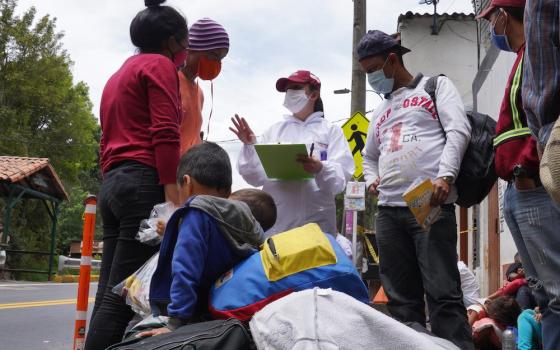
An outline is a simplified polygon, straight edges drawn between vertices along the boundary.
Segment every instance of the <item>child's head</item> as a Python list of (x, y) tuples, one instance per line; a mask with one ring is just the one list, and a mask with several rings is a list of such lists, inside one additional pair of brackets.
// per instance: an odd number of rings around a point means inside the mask
[(211, 195), (219, 197), (226, 198), (230, 195), (232, 182), (232, 172), (230, 160), (228, 155), (223, 148), (214, 143), (204, 142), (191, 148), (181, 157), (177, 171), (177, 181), (180, 188), (180, 199), (182, 203), (190, 197), (196, 195)]
[(497, 298), (486, 304), (486, 308), (488, 316), (492, 319), (499, 322), (505, 326), (517, 326), (517, 318), (521, 312), (521, 308), (514, 298), (507, 296), (501, 296)]
[(508, 281), (512, 281), (519, 278), (525, 278), (525, 274), (524, 269), (521, 263), (512, 263), (508, 268), (506, 272), (506, 278)]
[(243, 189), (232, 193), (229, 199), (241, 201), (247, 204), (256, 220), (257, 220), (265, 232), (275, 224), (277, 216), (277, 212), (275, 203), (272, 197), (267, 193), (261, 190), (255, 189)]

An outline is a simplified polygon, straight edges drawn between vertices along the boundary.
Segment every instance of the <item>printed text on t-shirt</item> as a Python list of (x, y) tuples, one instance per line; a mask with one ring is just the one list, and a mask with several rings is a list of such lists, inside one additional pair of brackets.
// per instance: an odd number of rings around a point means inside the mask
[(404, 99), (402, 107), (405, 108), (409, 108), (418, 106), (422, 107), (428, 111), (432, 116), (433, 120), (437, 119), (437, 114), (433, 104), (433, 102), (429, 97), (421, 96), (415, 96), (415, 97)]

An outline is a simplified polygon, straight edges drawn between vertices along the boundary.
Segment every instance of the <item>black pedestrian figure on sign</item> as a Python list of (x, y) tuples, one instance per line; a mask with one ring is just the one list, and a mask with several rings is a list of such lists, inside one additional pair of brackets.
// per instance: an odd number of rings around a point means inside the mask
[(354, 141), (355, 142), (355, 146), (352, 152), (353, 155), (359, 152), (361, 153), (365, 146), (365, 143), (364, 138), (368, 135), (360, 131), (357, 131), (358, 128), (356, 124), (352, 124), (351, 129), (354, 131), (351, 136), (348, 140), (348, 142)]

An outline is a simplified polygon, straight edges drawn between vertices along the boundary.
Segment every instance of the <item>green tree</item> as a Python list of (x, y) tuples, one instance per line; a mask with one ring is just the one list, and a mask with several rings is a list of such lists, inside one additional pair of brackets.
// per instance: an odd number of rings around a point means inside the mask
[[(99, 185), (98, 154), (99, 127), (93, 113), (87, 85), (82, 82), (75, 83), (71, 70), (73, 64), (62, 44), (63, 34), (56, 31), (56, 19), (47, 15), (37, 19), (35, 7), (28, 8), (20, 17), (15, 14), (17, 0), (0, 0), (0, 154), (7, 155), (49, 158), (70, 195), (70, 201), (62, 205), (61, 210), (58, 248), (63, 251), (69, 240), (81, 237), (82, 213), (82, 202), (87, 192), (97, 193)], [(44, 250), (48, 247), (49, 217), (40, 202), (27, 200), (15, 210), (12, 228), (13, 244), (19, 248)], [(0, 210), (4, 204), (0, 201)]]
[(45, 16), (35, 21), (36, 10), (32, 7), (20, 17), (14, 15), (16, 0), (0, 0), (0, 83), (0, 117), (3, 132), (0, 147), (3, 153), (50, 158), (53, 165), (65, 183), (72, 185), (77, 183), (79, 172), (85, 167), (95, 167), (97, 144), (95, 137), (98, 128), (96, 120), (91, 111), (92, 107), (87, 86), (82, 81), (74, 85), (71, 70), (72, 63), (60, 41), (64, 35), (55, 32), (56, 19)]

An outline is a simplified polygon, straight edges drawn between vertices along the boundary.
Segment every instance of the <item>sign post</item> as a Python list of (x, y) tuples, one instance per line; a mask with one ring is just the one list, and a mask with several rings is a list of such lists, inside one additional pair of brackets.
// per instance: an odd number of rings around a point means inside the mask
[(352, 181), (347, 184), (345, 198), (344, 200), (345, 204), (345, 210), (352, 213), (352, 257), (354, 266), (356, 266), (357, 260), (357, 217), (358, 211), (365, 211), (365, 183), (363, 182)]
[[(355, 171), (353, 175), (354, 179), (362, 178), (363, 170), (362, 161), (363, 163), (362, 153), (365, 147), (369, 124), (369, 120), (360, 112), (356, 112), (353, 116), (346, 121), (342, 126), (343, 132), (349, 144), (355, 163)], [(357, 225), (358, 211), (365, 211), (365, 183), (354, 180), (347, 184), (344, 202), (346, 214), (346, 223), (351, 220), (352, 224), (352, 258), (355, 267), (357, 262)], [(349, 228), (348, 223), (345, 227)]]
[(365, 147), (366, 139), (369, 126), (369, 121), (361, 112), (357, 112), (342, 125), (343, 132), (346, 138), (349, 143), (350, 149), (354, 158), (355, 166), (354, 178), (357, 179), (361, 177), (363, 173), (362, 160), (362, 152)]

